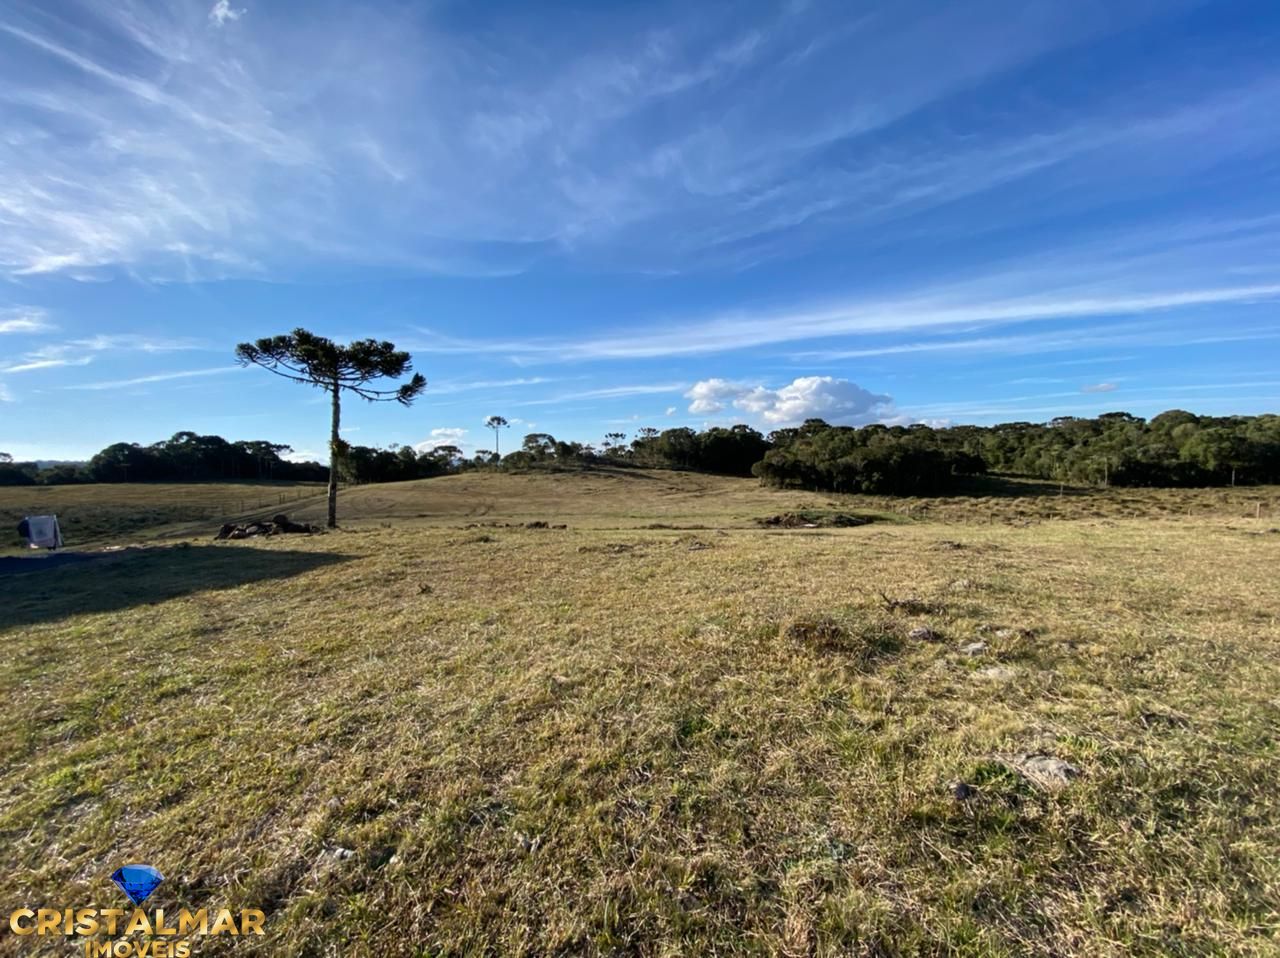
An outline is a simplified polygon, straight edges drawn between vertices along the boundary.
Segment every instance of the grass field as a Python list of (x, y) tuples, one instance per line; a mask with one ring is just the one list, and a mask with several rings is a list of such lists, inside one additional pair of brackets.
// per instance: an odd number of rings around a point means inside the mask
[[(648, 472), (464, 477), (345, 491), (340, 532), (213, 544), (217, 492), (187, 486), (208, 514), (132, 521), (120, 487), (83, 487), (74, 502), (95, 545), (151, 542), (152, 549), (46, 573), (0, 577), (8, 667), (0, 675), (0, 899), (10, 904), (118, 903), (106, 876), (124, 861), (150, 861), (168, 876), (155, 905), (264, 908), (267, 938), (202, 941), (198, 954), (327, 955), (1272, 955), (1280, 951), (1280, 593), (1280, 489), (1078, 492), (1024, 483), (931, 502), (770, 492), (749, 481)], [(881, 518), (858, 528), (764, 529), (754, 520), (793, 509)], [(4, 936), (0, 954), (39, 954), (30, 941)], [(322, 516), (316, 498), (284, 510), (303, 520)], [(23, 510), (22, 490), (4, 490), (0, 509)], [(1065, 763), (1061, 781), (1037, 772), (1049, 758)]]

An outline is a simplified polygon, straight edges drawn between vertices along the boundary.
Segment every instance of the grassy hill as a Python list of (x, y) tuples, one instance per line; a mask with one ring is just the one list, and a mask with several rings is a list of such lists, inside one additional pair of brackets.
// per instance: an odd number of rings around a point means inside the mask
[[(338, 533), (213, 544), (205, 540), (219, 516), (133, 526), (156, 547), (44, 574), (0, 577), (1, 635), (11, 664), (0, 675), (0, 890), (5, 901), (119, 904), (106, 875), (124, 861), (150, 861), (166, 875), (156, 905), (264, 908), (267, 938), (200, 944), (200, 954), (486, 955), (1274, 954), (1280, 877), (1280, 617), (1277, 489), (1082, 494), (1029, 484), (925, 503), (770, 492), (742, 479), (630, 473), (460, 477), (344, 491)], [(892, 517), (855, 528), (763, 529), (754, 519), (797, 509)], [(76, 508), (126, 511), (120, 487), (83, 487)], [(299, 501), (285, 511), (318, 519), (321, 500)], [(31, 954), (26, 942), (4, 936), (0, 954)]]
[[(549, 519), (594, 528), (624, 528), (666, 522), (752, 528), (756, 519), (783, 511), (845, 511), (888, 518), (963, 523), (1025, 523), (1059, 519), (1154, 518), (1262, 518), (1280, 521), (1280, 486), (1203, 489), (1087, 489), (1037, 481), (991, 477), (977, 481), (965, 495), (923, 498), (825, 494), (764, 489), (756, 480), (659, 470), (601, 468), (586, 472), (469, 473), (426, 480), (345, 487), (340, 492), (339, 516), (343, 526), (356, 528), (385, 521), (414, 526), (493, 521), (545, 521)], [(69, 547), (97, 547), (182, 538), (203, 538), (224, 521), (243, 521), (284, 512), (296, 520), (323, 524), (326, 514), (324, 485), (315, 483), (241, 482), (0, 487), (0, 522), (13, 527), (26, 514), (58, 513)], [(18, 548), (16, 536), (3, 543), (11, 552)]]

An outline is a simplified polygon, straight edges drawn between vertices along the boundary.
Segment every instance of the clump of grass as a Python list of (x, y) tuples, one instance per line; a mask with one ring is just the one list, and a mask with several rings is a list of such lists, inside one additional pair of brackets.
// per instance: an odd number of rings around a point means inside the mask
[(898, 641), (891, 631), (882, 628), (876, 623), (865, 623), (859, 628), (850, 630), (830, 616), (820, 614), (799, 617), (784, 624), (780, 632), (781, 638), (787, 642), (828, 655), (838, 655), (852, 662), (867, 663), (878, 657), (891, 653), (898, 648)]

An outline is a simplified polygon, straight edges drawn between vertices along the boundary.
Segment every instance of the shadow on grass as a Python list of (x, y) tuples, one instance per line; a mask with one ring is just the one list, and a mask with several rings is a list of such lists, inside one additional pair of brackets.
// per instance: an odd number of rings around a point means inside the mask
[(1097, 493), (1098, 489), (1008, 475), (989, 474), (965, 478), (953, 489), (939, 495), (934, 498), (956, 497), (1027, 498), (1091, 496)]
[[(294, 576), (355, 558), (341, 554), (230, 546), (175, 546), (132, 550), (79, 561), (46, 565), (47, 560), (38, 558), (11, 560), (6, 568), (11, 574), (0, 575), (0, 629), (57, 620), (75, 615), (117, 611), (160, 602), (180, 596)], [(13, 572), (15, 562), (31, 567), (32, 571)]]

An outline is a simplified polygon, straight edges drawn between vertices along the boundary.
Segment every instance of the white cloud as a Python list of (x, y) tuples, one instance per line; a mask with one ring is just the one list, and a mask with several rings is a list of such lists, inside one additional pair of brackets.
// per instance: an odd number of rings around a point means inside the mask
[[(1087, 264), (1027, 266), (1014, 265), (910, 294), (851, 298), (824, 303), (803, 303), (775, 310), (722, 312), (664, 326), (649, 325), (602, 336), (560, 341), (490, 342), (448, 339), (430, 346), (438, 352), (525, 354), (544, 361), (639, 359), (712, 354), (791, 342), (896, 333), (941, 334), (1009, 324), (1156, 314), (1209, 306), (1248, 306), (1280, 300), (1280, 283), (1195, 287), (1171, 282), (1185, 279), (1185, 256), (1172, 256), (1143, 264), (1149, 272), (1140, 274), (1135, 259), (1119, 259), (1097, 268)], [(798, 352), (792, 358), (822, 361), (924, 352), (1034, 352), (1090, 346), (1100, 341), (1150, 343), (1152, 336), (1113, 324), (1102, 330), (1030, 333), (951, 340), (929, 340), (856, 348), (836, 348)], [(1215, 338), (1275, 338), (1274, 329), (1245, 333), (1211, 334)], [(1134, 275), (1112, 280), (1116, 266), (1132, 268)]]
[(1102, 393), (1115, 391), (1117, 387), (1116, 383), (1106, 382), (1082, 385), (1081, 392), (1086, 393)]
[(0, 334), (12, 334), (41, 332), (53, 328), (47, 320), (45, 311), (35, 308), (22, 307), (18, 308), (0, 309)]
[(688, 411), (698, 415), (711, 415), (725, 410), (726, 403), (747, 392), (749, 388), (718, 378), (708, 380), (700, 381), (685, 393), (685, 398), (692, 400)]
[(14, 402), (14, 395), (5, 383), (0, 382), (0, 402)]
[(678, 407), (674, 406), (668, 406), (665, 411), (665, 415), (669, 417), (673, 416), (678, 412)]
[(228, 0), (217, 0), (209, 13), (209, 21), (220, 27), (227, 22), (239, 20), (247, 10), (233, 8)]
[(797, 424), (809, 418), (822, 418), (834, 424), (859, 424), (875, 421), (891, 413), (892, 397), (872, 393), (852, 381), (828, 376), (799, 377), (791, 383), (777, 389), (731, 382), (723, 379), (711, 379), (698, 382), (684, 395), (692, 400), (688, 412), (699, 415), (711, 415), (722, 412), (730, 406), (769, 426)]
[(536, 376), (499, 380), (465, 381), (449, 381), (431, 384), (430, 391), (432, 395), (440, 395), (485, 389), (498, 389), (532, 385), (538, 385), (556, 381), (556, 379), (549, 377)]
[(200, 341), (189, 339), (163, 339), (130, 334), (99, 334), (60, 343), (50, 343), (24, 353), (19, 361), (0, 368), (0, 372), (13, 373), (60, 367), (84, 366), (93, 362), (98, 354), (106, 352), (138, 352), (152, 354), (205, 348)]
[(238, 366), (224, 366), (202, 369), (179, 371), (112, 381), (67, 385), (62, 388), (74, 390), (106, 390), (183, 379), (239, 372), (243, 368)]
[(443, 427), (430, 430), (429, 438), (412, 445), (417, 452), (427, 452), (439, 447), (450, 445), (465, 449), (470, 445), (465, 441), (470, 430), (460, 427)]

